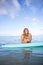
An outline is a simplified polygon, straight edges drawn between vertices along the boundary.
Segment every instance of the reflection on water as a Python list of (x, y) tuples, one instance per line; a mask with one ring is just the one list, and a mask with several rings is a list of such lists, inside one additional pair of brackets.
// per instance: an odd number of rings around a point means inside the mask
[[(40, 53), (43, 52), (43, 50), (35, 50), (37, 49), (33, 50), (28, 50), (22, 49), (20, 50), (3, 50), (1, 51), (0, 49), (0, 65), (43, 65), (43, 53)], [(36, 53), (36, 51), (37, 51), (37, 52)], [(39, 51), (40, 51), (41, 52), (39, 52)]]
[(32, 50), (26, 50), (24, 49), (22, 50), (24, 55), (24, 59), (29, 59), (30, 57), (31, 52), (32, 54)]

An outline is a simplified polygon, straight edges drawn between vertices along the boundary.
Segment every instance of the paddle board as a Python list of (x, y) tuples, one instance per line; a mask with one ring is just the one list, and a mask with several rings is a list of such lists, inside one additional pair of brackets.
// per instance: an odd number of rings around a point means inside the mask
[(32, 43), (28, 43), (22, 44), (23, 43), (11, 44), (5, 44), (0, 46), (3, 48), (22, 48), (29, 47), (27, 48), (32, 47), (37, 47), (41, 46), (39, 47), (43, 46), (43, 42), (30, 42)]

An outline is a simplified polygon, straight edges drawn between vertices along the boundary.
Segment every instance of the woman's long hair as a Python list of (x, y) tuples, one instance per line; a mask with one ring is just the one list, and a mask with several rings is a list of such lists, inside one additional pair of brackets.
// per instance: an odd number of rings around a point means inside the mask
[(27, 30), (27, 34), (29, 34), (29, 32), (28, 28), (24, 28), (23, 33), (25, 36), (25, 30)]

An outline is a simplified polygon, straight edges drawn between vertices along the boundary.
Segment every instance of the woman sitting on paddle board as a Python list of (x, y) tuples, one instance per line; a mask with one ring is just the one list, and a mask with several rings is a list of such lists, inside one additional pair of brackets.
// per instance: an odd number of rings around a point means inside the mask
[(25, 28), (23, 31), (23, 33), (21, 37), (21, 42), (23, 43), (27, 43), (31, 42), (32, 38), (32, 36), (29, 32), (28, 28)]

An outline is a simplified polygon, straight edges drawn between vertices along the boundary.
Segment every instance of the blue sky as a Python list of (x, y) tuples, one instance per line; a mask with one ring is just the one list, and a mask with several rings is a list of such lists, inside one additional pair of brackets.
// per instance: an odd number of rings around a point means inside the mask
[(43, 35), (43, 0), (0, 0), (0, 36), (12, 36), (13, 35), (14, 36), (21, 35), (23, 31), (24, 28), (27, 27), (32, 35)]

